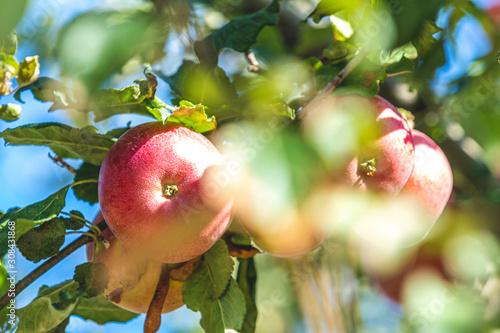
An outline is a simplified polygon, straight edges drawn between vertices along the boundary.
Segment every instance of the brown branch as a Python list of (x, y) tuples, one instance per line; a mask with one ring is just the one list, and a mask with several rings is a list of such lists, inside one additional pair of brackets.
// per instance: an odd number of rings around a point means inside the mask
[[(62, 260), (79, 248), (84, 245), (94, 240), (94, 238), (87, 235), (83, 235), (71, 243), (63, 249), (56, 255), (52, 257), (46, 261), (22, 279), (16, 284), (15, 291), (16, 296), (21, 292), (29, 285), (55, 265)], [(4, 308), (10, 303), (11, 297), (8, 296), (9, 293), (7, 291), (0, 299), (0, 309)], [(101, 230), (105, 230), (108, 226), (104, 220), (97, 225)]]
[(301, 119), (304, 117), (329, 95), (336, 87), (338, 87), (345, 77), (349, 75), (362, 61), (366, 56), (370, 48), (366, 47), (359, 51), (339, 73), (327, 86), (310, 101), (301, 109), (296, 112), (296, 119)]
[(76, 172), (75, 168), (74, 168), (68, 164), (60, 157), (56, 155), (52, 156), (49, 152), (48, 156), (55, 164), (66, 169), (71, 173), (76, 176)]
[(154, 333), (158, 331), (160, 327), (161, 321), (161, 316), (164, 302), (165, 302), (168, 293), (170, 281), (170, 278), (167, 264), (163, 264), (161, 273), (154, 295), (147, 312), (147, 315), (144, 326), (144, 333)]

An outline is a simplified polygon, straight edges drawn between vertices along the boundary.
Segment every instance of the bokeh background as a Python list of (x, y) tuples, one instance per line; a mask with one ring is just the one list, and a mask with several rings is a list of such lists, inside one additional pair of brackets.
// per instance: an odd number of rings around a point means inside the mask
[[(433, 93), (444, 103), (452, 107), (447, 125), (437, 124), (437, 111), (422, 106), (416, 93), (409, 91), (404, 82), (393, 80), (382, 86), (382, 93), (393, 102), (425, 109), (421, 114), (415, 113), (421, 123), (450, 156), (457, 188), (455, 192), (451, 209), (446, 212), (427, 242), (428, 247), (444, 248), (442, 241), (446, 235), (448, 251), (452, 248), (462, 274), (476, 276), (474, 269), (483, 270), (491, 258), (491, 248), (498, 247), (500, 191), (492, 182), (500, 177), (500, 103), (498, 80), (485, 83), (486, 91), (480, 100), (467, 100), (468, 96), (475, 98), (474, 92), (468, 94), (466, 89), (474, 89), (473, 77), (478, 85), (486, 68), (482, 57), (494, 53), (494, 47), (499, 45), (484, 28), (480, 21), (471, 15), (466, 15), (458, 21), (454, 36), (445, 36), (446, 63), (438, 69), (430, 84)], [(56, 78), (60, 75), (60, 66), (51, 55), (54, 41), (60, 28), (82, 13), (93, 10), (114, 9), (141, 5), (143, 1), (93, 0), (72, 1), (66, 0), (31, 0), (16, 30), (20, 41), (15, 58), (19, 59), (36, 54), (40, 55), (41, 75)], [(72, 175), (56, 165), (48, 158), (49, 148), (24, 146), (8, 147), (0, 146), (0, 210), (5, 211), (11, 207), (21, 207), (43, 199), (63, 186), (72, 183)], [(259, 271), (258, 300), (261, 316), (261, 332), (285, 332), (305, 330), (304, 324), (297, 315), (299, 308), (291, 293), (291, 287), (282, 264), (265, 256), (258, 256), (257, 263)], [(89, 116), (61, 111), (47, 112), (49, 105), (35, 100), (30, 92), (24, 92), (21, 97), (25, 101), (21, 117), (13, 123), (0, 122), (0, 131), (30, 123), (54, 121), (79, 126), (89, 122), (103, 132), (111, 128), (124, 127), (130, 122), (132, 126), (151, 120), (151, 118), (137, 115), (119, 115), (95, 124)], [(363, 319), (369, 332), (399, 332), (403, 316), (403, 308), (368, 287), (363, 293), (360, 303)], [(74, 266), (86, 261), (85, 249), (81, 248), (33, 283), (17, 297), (16, 305), (21, 308), (33, 299), (42, 285), (52, 285), (73, 277)], [(439, 282), (431, 280), (426, 285), (430, 298), (415, 302), (416, 311), (426, 320), (436, 319), (444, 312), (455, 310), (458, 315), (474, 312), (474, 308), (460, 307), (470, 299), (460, 296), (455, 308), (442, 310), (448, 302), (433, 303), (432, 287), (439, 291)], [(72, 316), (66, 332), (137, 332), (142, 330), (145, 316), (141, 315), (126, 324), (109, 323), (103, 326)], [(166, 56), (154, 66), (166, 74), (173, 74), (186, 56), (186, 35), (172, 33), (164, 47)], [(184, 308), (163, 316), (160, 332), (199, 332), (199, 315)], [(142, 77), (142, 66), (131, 66), (130, 70), (112, 77), (104, 83), (104, 87), (122, 87), (132, 84), (134, 79)], [(244, 59), (233, 51), (224, 51), (219, 64), (228, 74), (236, 72), (246, 65)], [(196, 4), (196, 14), (214, 28), (222, 26), (228, 20), (223, 14)], [(68, 207), (81, 211), (87, 219), (92, 219), (99, 210), (98, 204), (90, 205), (76, 199), (70, 190), (67, 200)], [(293, 13), (303, 20), (314, 7), (316, 1), (287, 1)], [(498, 30), (500, 22), (500, 2), (493, 0), (474, 0), (477, 7), (483, 10), (497, 7), (491, 15)], [(24, 276), (38, 266), (17, 255), (18, 278)], [(160, 79), (157, 95), (166, 102), (173, 98), (169, 86)], [(437, 20), (438, 26), (447, 27), (452, 10), (442, 10)], [(457, 224), (464, 230), (453, 237), (447, 235), (450, 229), (457, 231)], [(12, 96), (3, 96), (2, 103), (16, 103)], [(463, 149), (456, 154), (449, 138)], [(498, 281), (490, 293), (499, 295)], [(70, 234), (66, 239), (66, 245), (77, 237)], [(80, 163), (69, 161), (76, 168)], [(461, 165), (465, 159), (468, 167)], [(459, 329), (450, 332), (466, 331)]]

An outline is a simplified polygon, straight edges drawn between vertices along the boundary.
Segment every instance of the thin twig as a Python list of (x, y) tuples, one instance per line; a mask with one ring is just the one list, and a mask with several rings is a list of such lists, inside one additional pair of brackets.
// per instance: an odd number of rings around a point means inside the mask
[[(56, 255), (52, 257), (39, 266), (16, 284), (15, 289), (16, 290), (15, 294), (16, 296), (21, 292), (28, 286), (47, 271), (76, 250), (82, 246), (94, 240), (92, 236), (83, 235), (71, 243), (63, 249)], [(9, 293), (7, 291), (0, 299), (0, 309), (4, 308), (10, 303), (11, 297), (8, 296)], [(101, 231), (106, 229), (108, 224), (103, 220), (97, 225)]]
[(66, 169), (71, 173), (76, 176), (76, 172), (75, 168), (74, 168), (68, 164), (60, 157), (56, 155), (52, 156), (49, 152), (48, 156), (55, 164)]
[(344, 78), (352, 72), (362, 61), (366, 56), (370, 48), (366, 47), (361, 49), (357, 55), (353, 57), (350, 61), (330, 83), (319, 93), (301, 109), (296, 112), (296, 119), (301, 119), (304, 117), (322, 101), (342, 82)]

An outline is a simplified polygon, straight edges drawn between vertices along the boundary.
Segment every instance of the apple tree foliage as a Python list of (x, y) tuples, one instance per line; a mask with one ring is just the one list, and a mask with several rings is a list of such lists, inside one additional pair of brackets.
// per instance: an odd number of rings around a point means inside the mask
[[(134, 6), (87, 11), (77, 16), (59, 28), (54, 41), (37, 34), (31, 39), (41, 54), (19, 59), (16, 46), (26, 39), (14, 30), (27, 5), (27, 1), (0, 1), (0, 96), (14, 96), (16, 103), (0, 103), (0, 119), (10, 123), (0, 134), (6, 146), (30, 145), (49, 147), (58, 161), (81, 161), (73, 171), (74, 181), (47, 197), (25, 207), (0, 207), (6, 211), (0, 215), (0, 257), (6, 257), (13, 247), (9, 241), (11, 226), (15, 225), (15, 248), (27, 259), (36, 263), (58, 255), (69, 232), (95, 232), (82, 214), (67, 207), (65, 200), (71, 188), (76, 197), (92, 205), (97, 203), (97, 181), (100, 165), (110, 147), (129, 128), (112, 128), (101, 134), (93, 125), (116, 115), (141, 114), (158, 121), (178, 123), (205, 134), (215, 131), (218, 123), (276, 117), (286, 126), (296, 123), (296, 114), (361, 51), (367, 55), (338, 88), (368, 96), (381, 94), (392, 100), (399, 98), (394, 86), (403, 82), (417, 92), (417, 99), (404, 106), (416, 115), (416, 125), (440, 143), (450, 159), (457, 182), (454, 189), (458, 206), (462, 202), (489, 211), (482, 213), (481, 221), (500, 213), (499, 161), (500, 131), (499, 66), (496, 53), (500, 48), (499, 23), (469, 0), (362, 0), (280, 1), (202, 0), (180, 1), (151, 0), (139, 2)], [(201, 314), (201, 328), (210, 333), (232, 330), (254, 333), (258, 312), (256, 300), (256, 269), (252, 258), (232, 259), (226, 242), (221, 240), (203, 256), (203, 263), (186, 282), (183, 299), (188, 308)], [(102, 276), (107, 269), (103, 264), (83, 263), (76, 267), (73, 279), (42, 287), (29, 305), (18, 310), (14, 327), (6, 320), (7, 309), (2, 309), (0, 323), (5, 331), (16, 329), (18, 333), (35, 332), (64, 332), (71, 315), (104, 324), (110, 322), (126, 322), (138, 315), (119, 308), (101, 295), (107, 282)], [(447, 92), (438, 96), (431, 85), (438, 69), (446, 64), (453, 52), (444, 50), (465, 41), (456, 39), (456, 31), (464, 19), (475, 19), (491, 42), (491, 51), (476, 60), (451, 82)], [(88, 114), (89, 125), (81, 127), (57, 123), (35, 123), (15, 127), (16, 118), (23, 117), (22, 108), (26, 94), (32, 94), (39, 103), (40, 111)], [(152, 75), (139, 75), (125, 87), (110, 87), (110, 79), (135, 64), (137, 70), (145, 64)], [(173, 40), (184, 40), (181, 63), (174, 73), (164, 73), (161, 62), (175, 48), (167, 43)], [(52, 61), (60, 67), (60, 77), (40, 77), (40, 68), (45, 61)], [(167, 83), (174, 98), (170, 101), (161, 100), (156, 94), (157, 79)], [(475, 329), (479, 332), (499, 324), (500, 311), (495, 318), (482, 316)], [(466, 148), (471, 139), (484, 148), (484, 158), (471, 155)], [(466, 134), (452, 139), (447, 129), (455, 123), (461, 124)], [(0, 266), (2, 295), (8, 291), (6, 267)], [(311, 166), (300, 159), (293, 159), (299, 170)], [(484, 227), (498, 237), (500, 230), (486, 223)], [(500, 267), (498, 256), (492, 270), (498, 274)], [(211, 15), (220, 19), (215, 24), (208, 19)]]

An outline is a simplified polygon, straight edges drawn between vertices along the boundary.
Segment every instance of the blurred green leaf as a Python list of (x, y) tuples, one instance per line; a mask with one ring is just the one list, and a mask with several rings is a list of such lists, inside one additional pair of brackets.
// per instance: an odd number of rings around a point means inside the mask
[[(39, 291), (38, 295), (30, 304), (23, 308), (18, 310), (19, 320), (18, 326), (16, 332), (23, 333), (47, 332), (64, 322), (65, 319), (70, 316), (76, 304), (77, 299), (75, 296), (78, 285), (75, 281), (70, 280), (52, 287), (42, 286)], [(61, 291), (73, 297), (69, 300), (66, 300), (65, 306), (61, 306), (61, 298), (60, 300)]]
[(245, 298), (246, 311), (242, 327), (240, 333), (254, 333), (258, 314), (258, 311), (256, 301), (256, 291), (257, 273), (255, 267), (254, 258), (238, 258), (239, 264), (237, 278), (237, 282)]
[[(146, 97), (142, 92), (139, 85), (133, 85), (118, 89), (102, 89), (95, 93), (89, 107), (90, 110), (94, 111), (95, 118), (93, 119), (97, 122), (104, 120), (116, 114), (131, 113), (140, 114), (154, 117), (158, 120), (162, 120), (159, 116), (159, 111), (155, 110), (156, 106), (151, 104), (151, 101), (146, 99)], [(160, 101), (156, 97), (155, 100)]]
[(418, 51), (418, 55), (419, 59), (425, 59), (428, 52), (433, 49), (438, 40), (433, 35), (441, 31), (442, 31), (435, 23), (429, 20), (425, 20), (420, 27), (419, 32), (412, 41), (412, 43)]
[(280, 6), (278, 0), (273, 0), (270, 5), (254, 13), (243, 16), (237, 17), (221, 28), (215, 31), (204, 39), (195, 43), (194, 48), (197, 56), (202, 64), (207, 64), (210, 68), (217, 66), (218, 53), (224, 48), (230, 48), (239, 52), (247, 52), (255, 42), (260, 31), (267, 25), (274, 25), (278, 23), (279, 19), (278, 14)]
[(20, 96), (23, 91), (31, 90), (35, 98), (43, 102), (53, 102), (53, 104), (48, 111), (53, 111), (58, 109), (77, 108), (82, 107), (77, 104), (77, 101), (73, 91), (65, 86), (62, 82), (48, 77), (39, 77), (36, 81), (26, 86), (19, 88), (13, 96), (20, 102), (23, 103)]
[(17, 120), (20, 116), (22, 109), (23, 108), (19, 105), (15, 104), (8, 103), (10, 104), (1, 105), (0, 108), (0, 119), (7, 121), (12, 121)]
[(205, 112), (205, 107), (199, 104), (192, 107), (181, 106), (175, 110), (172, 114), (167, 114), (163, 120), (164, 123), (168, 122), (177, 123), (192, 129), (200, 133), (203, 133), (211, 131), (216, 129), (217, 124), (214, 116), (208, 118)]
[(351, 12), (358, 8), (362, 8), (370, 5), (370, 1), (360, 0), (321, 0), (317, 5), (315, 9), (309, 16), (309, 18), (312, 18), (315, 23), (318, 23), (323, 17), (335, 14), (340, 11), (344, 11)]
[(0, 41), (10, 38), (9, 34), (16, 26), (21, 19), (26, 8), (29, 2), (28, 0), (18, 0), (14, 1), (6, 0), (0, 0)]
[(12, 84), (11, 80), (14, 76), (18, 68), (18, 64), (15, 58), (11, 55), (0, 53), (0, 96), (9, 94), (12, 92), (11, 87)]
[(38, 60), (38, 55), (34, 55), (36, 56), (26, 57), (19, 65), (18, 70), (16, 78), (19, 86), (24, 86), (29, 84), (37, 80), (40, 73), (40, 64)]
[(97, 296), (103, 293), (109, 282), (108, 269), (105, 264), (101, 263), (96, 263), (88, 262), (76, 266), (74, 275), (73, 279), (79, 283), (78, 290), (84, 294), (86, 298), (89, 298)]
[(7, 129), (0, 133), (0, 137), (4, 138), (6, 145), (26, 145), (49, 146), (60, 158), (71, 158), (82, 159), (87, 162), (96, 165), (100, 165), (107, 153), (107, 152), (114, 142), (110, 137), (98, 133), (94, 127), (88, 126), (81, 129), (57, 123), (41, 123), (25, 125), (12, 129)]
[(117, 11), (87, 12), (77, 17), (61, 30), (57, 42), (56, 47), (62, 67), (63, 75), (76, 76), (83, 84), (91, 94), (98, 89), (107, 78), (125, 65), (129, 59), (146, 51), (154, 46), (157, 31), (153, 25), (154, 21), (152, 6), (145, 6), (140, 8)]
[(101, 325), (110, 322), (115, 322), (124, 323), (138, 316), (139, 314), (128, 311), (119, 307), (110, 301), (109, 301), (102, 295), (87, 299), (83, 297), (73, 312), (73, 315), (76, 315), (86, 320), (91, 320)]
[[(69, 188), (69, 186), (65, 186), (60, 190), (41, 201), (27, 206), (20, 209), (11, 210), (0, 219), (0, 256), (4, 256), (8, 250), (8, 238), (9, 222), (18, 220), (19, 219), (23, 219), (30, 220), (38, 224), (49, 220), (57, 216), (64, 207), (66, 195)], [(23, 230), (30, 230), (29, 226)], [(21, 235), (17, 235), (19, 238)]]
[(11, 32), (6, 35), (3, 39), (3, 41), (0, 37), (0, 53), (3, 53), (7, 55), (13, 55), (16, 53), (18, 41), (17, 38), (17, 34), (15, 30), (12, 30)]
[(404, 55), (403, 55), (398, 62), (395, 62), (390, 64), (385, 67), (385, 72), (389, 75), (395, 75), (403, 73), (412, 72), (413, 72), (414, 68), (414, 64), (413, 60), (410, 59)]
[[(6, 294), (9, 290), (11, 286), (11, 283), (9, 279), (9, 275), (6, 269), (3, 265), (0, 265), (0, 295)], [(12, 326), (9, 321), (11, 320), (10, 313), (10, 308), (6, 307), (0, 311), (0, 329), (2, 332), (6, 332), (10, 330)]]
[(236, 91), (223, 69), (216, 67), (211, 69), (195, 63), (189, 60), (185, 60), (174, 75), (168, 77), (160, 74), (159, 77), (166, 81), (170, 86), (174, 95), (180, 99), (188, 100), (195, 104), (201, 104), (213, 108), (217, 108), (238, 98)]
[(407, 0), (402, 0), (395, 4), (388, 3), (388, 6), (396, 25), (396, 29), (398, 36), (395, 46), (398, 46), (406, 44), (410, 41), (414, 40), (422, 29), (426, 21), (437, 19), (437, 13), (439, 8), (444, 4), (444, 0), (423, 0), (419, 1)]
[(55, 255), (59, 252), (60, 247), (64, 244), (66, 229), (64, 223), (61, 219), (56, 218), (48, 221), (27, 231), (21, 236), (19, 238), (17, 242), (17, 246), (21, 254), (27, 259), (35, 263)]
[[(85, 201), (92, 205), (98, 202), (98, 186), (97, 182), (93, 183), (88, 183), (79, 185), (74, 187), (73, 191), (76, 197), (81, 200)], [(90, 163), (84, 162), (76, 172), (74, 178), (74, 182), (90, 179), (98, 179), (99, 177), (100, 166), (97, 166)]]

